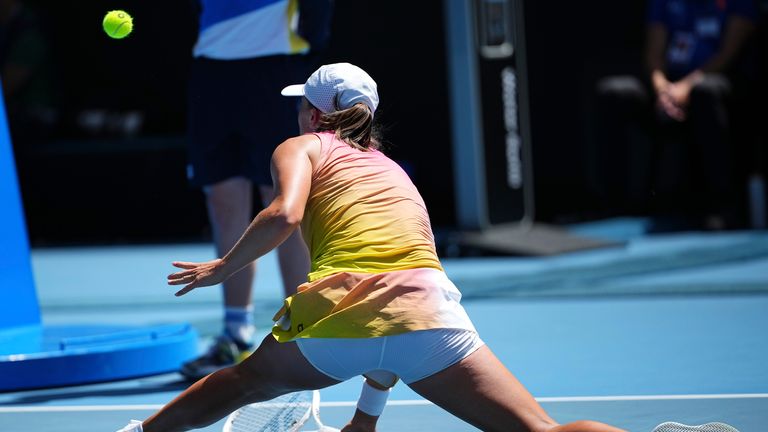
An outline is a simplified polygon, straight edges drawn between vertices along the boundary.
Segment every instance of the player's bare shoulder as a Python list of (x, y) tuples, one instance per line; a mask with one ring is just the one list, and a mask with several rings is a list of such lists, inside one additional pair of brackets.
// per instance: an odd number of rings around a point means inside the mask
[(319, 137), (314, 134), (306, 134), (290, 138), (285, 141), (276, 148), (273, 157), (278, 157), (282, 155), (290, 155), (294, 156), (300, 154), (307, 154), (313, 165), (319, 160), (321, 151), (321, 142)]

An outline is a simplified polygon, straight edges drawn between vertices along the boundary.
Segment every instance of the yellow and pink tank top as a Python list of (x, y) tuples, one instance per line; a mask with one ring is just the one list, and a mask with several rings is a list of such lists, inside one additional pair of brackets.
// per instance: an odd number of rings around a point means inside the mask
[(377, 150), (361, 151), (339, 140), (331, 133), (322, 133), (320, 159), (313, 169), (311, 188), (302, 224), (302, 232), (309, 249), (312, 264), (308, 279), (312, 281), (341, 272), (377, 273), (415, 268), (431, 268), (442, 270), (435, 248), (434, 239), (426, 206), (415, 186), (399, 165)]
[(474, 328), (459, 303), (461, 295), (444, 273), (437, 254), (427, 209), (419, 192), (401, 167), (378, 150), (359, 150), (336, 138), (333, 133), (318, 133), (321, 143), (320, 159), (313, 167), (311, 187), (302, 224), (302, 233), (310, 251), (311, 267), (307, 283), (300, 286), (297, 294), (286, 299), (284, 306), (275, 317), (274, 336), (281, 342), (300, 337), (330, 337), (359, 338), (374, 337), (435, 328)]

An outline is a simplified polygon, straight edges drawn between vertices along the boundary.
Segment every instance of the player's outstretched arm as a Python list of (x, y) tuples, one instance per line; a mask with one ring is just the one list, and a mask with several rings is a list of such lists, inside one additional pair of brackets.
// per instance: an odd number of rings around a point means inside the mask
[(202, 263), (182, 262), (174, 262), (173, 266), (184, 269), (168, 276), (168, 284), (173, 285), (184, 285), (175, 295), (181, 296), (196, 288), (219, 284), (250, 263), (280, 245), (301, 223), (311, 184), (312, 165), (309, 153), (320, 147), (315, 136), (302, 136), (287, 140), (274, 151), (272, 159), (272, 174), (275, 187), (275, 195), (271, 203), (256, 216), (234, 247), (222, 258)]

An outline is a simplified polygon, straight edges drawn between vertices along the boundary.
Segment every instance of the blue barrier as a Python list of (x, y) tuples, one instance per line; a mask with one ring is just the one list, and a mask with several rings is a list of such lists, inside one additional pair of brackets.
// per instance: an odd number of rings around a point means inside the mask
[(117, 380), (177, 371), (183, 363), (197, 355), (197, 332), (188, 324), (174, 324), (136, 327), (132, 326), (94, 325), (43, 326), (31, 267), (30, 250), (19, 191), (13, 154), (2, 95), (0, 90), (0, 291), (3, 299), (0, 303), (0, 391), (5, 391), (79, 384)]

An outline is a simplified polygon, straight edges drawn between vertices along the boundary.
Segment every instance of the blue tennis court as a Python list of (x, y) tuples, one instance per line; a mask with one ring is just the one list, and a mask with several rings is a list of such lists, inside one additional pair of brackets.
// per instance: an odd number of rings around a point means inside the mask
[[(185, 372), (199, 377), (249, 350), (253, 315), (258, 337), (269, 337), (273, 317), (284, 301), (277, 255), (271, 252), (259, 262), (251, 314), (248, 275), (229, 286), (225, 303), (218, 286), (178, 297), (166, 282), (174, 261), (204, 262), (217, 257), (212, 242), (225, 252), (268, 194), (272, 153), (276, 192), (273, 237), (256, 231), (251, 237), (278, 245), (301, 219), (318, 281), (350, 269), (370, 273), (437, 268), (436, 250), (481, 338), (558, 422), (592, 419), (635, 432), (649, 432), (661, 422), (732, 424), (740, 432), (768, 432), (768, 104), (768, 0), (667, 0), (572, 2), (517, 0), (412, 1), (272, 0), (153, 2), (60, 2), (6, 0), (0, 8), (0, 293), (0, 432), (51, 431), (114, 431), (161, 408), (190, 385), (177, 370), (202, 354), (219, 335), (229, 339)], [(420, 288), (428, 301), (356, 300), (366, 319), (358, 326), (347, 303), (332, 302), (339, 325), (304, 319), (301, 310), (319, 311), (317, 297), (301, 297), (283, 315), (291, 330), (313, 337), (306, 324), (365, 338), (408, 330), (472, 328), (463, 315), (441, 317), (442, 306), (455, 291), (397, 285), (411, 293)], [(476, 430), (400, 383), (393, 390), (378, 426), (380, 431), (463, 431)], [(322, 390), (321, 418), (330, 426), (342, 427), (353, 415), (363, 379), (356, 379)], [(303, 280), (307, 271), (290, 271), (304, 254), (282, 248), (284, 273)], [(184, 263), (171, 283), (199, 283), (200, 267)], [(419, 327), (400, 327), (408, 316), (421, 314)], [(294, 141), (274, 151), (288, 136), (317, 134)], [(222, 431), (223, 419), (203, 430)], [(239, 261), (227, 259), (217, 272)]]
[[(710, 421), (728, 422), (743, 432), (765, 431), (768, 417), (768, 234), (759, 231), (712, 234), (690, 233), (644, 236), (638, 220), (617, 220), (571, 227), (573, 231), (624, 241), (623, 246), (542, 258), (481, 258), (444, 260), (445, 268), (464, 294), (464, 304), (486, 343), (560, 422), (589, 417), (634, 431), (648, 431), (665, 420), (698, 425)], [(207, 244), (168, 244), (170, 245), (33, 249), (32, 259), (44, 324), (160, 324), (187, 320), (207, 339), (219, 332), (218, 290), (199, 290), (192, 295), (176, 299), (164, 282), (173, 259), (204, 260), (213, 255)], [(122, 381), (0, 394), (0, 430), (11, 432), (52, 430), (63, 431), (115, 431), (132, 418), (143, 419), (187, 386), (175, 373)], [(394, 389), (379, 426), (381, 431), (461, 431), (476, 430), (400, 385)], [(264, 258), (256, 285), (256, 314), (260, 331), (267, 333), (272, 313), (281, 302), (276, 259), (273, 253)], [(354, 380), (323, 390), (321, 415), (326, 424), (340, 426), (352, 415), (361, 383)], [(118, 268), (131, 268), (129, 274), (116, 277), (111, 272)], [(222, 421), (203, 430), (221, 430)]]

